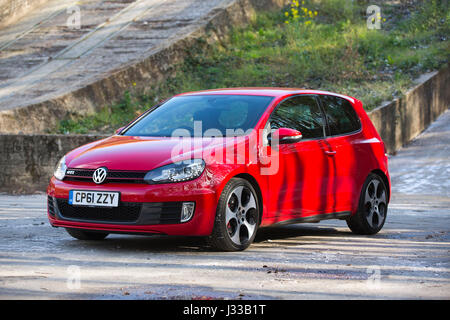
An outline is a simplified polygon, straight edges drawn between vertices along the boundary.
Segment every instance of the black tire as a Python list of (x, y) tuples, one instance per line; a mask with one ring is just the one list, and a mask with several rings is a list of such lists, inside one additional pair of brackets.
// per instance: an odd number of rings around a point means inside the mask
[[(227, 184), (223, 190), (218, 202), (213, 230), (211, 235), (207, 239), (210, 246), (214, 249), (221, 251), (240, 251), (244, 250), (250, 246), (254, 239), (259, 225), (260, 217), (260, 210), (258, 194), (253, 187), (247, 180), (239, 178), (232, 178)], [(232, 212), (235, 211), (233, 218), (229, 219), (228, 225), (226, 221), (227, 217), (227, 212)], [(241, 196), (241, 200), (237, 199), (236, 193), (242, 186)], [(236, 239), (239, 243), (235, 243)]]
[(346, 220), (348, 226), (353, 233), (361, 235), (372, 235), (378, 233), (382, 228), (386, 220), (388, 208), (388, 194), (386, 186), (382, 179), (377, 175), (372, 173), (367, 178), (362, 188), (360, 196), (358, 209), (356, 213)]
[(92, 231), (88, 231), (80, 229), (66, 228), (67, 233), (73, 237), (80, 240), (92, 240), (96, 241), (105, 239), (108, 235), (108, 233)]

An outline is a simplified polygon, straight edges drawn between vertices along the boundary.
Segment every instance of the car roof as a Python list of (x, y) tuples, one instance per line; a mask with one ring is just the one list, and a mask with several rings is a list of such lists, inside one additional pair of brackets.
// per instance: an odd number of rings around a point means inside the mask
[(349, 100), (354, 101), (354, 98), (331, 92), (316, 90), (296, 88), (278, 88), (256, 87), (251, 87), (247, 88), (229, 88), (215, 89), (199, 91), (183, 93), (176, 96), (184, 96), (207, 95), (248, 95), (263, 96), (280, 97), (287, 96), (295, 94), (324, 94), (338, 96)]

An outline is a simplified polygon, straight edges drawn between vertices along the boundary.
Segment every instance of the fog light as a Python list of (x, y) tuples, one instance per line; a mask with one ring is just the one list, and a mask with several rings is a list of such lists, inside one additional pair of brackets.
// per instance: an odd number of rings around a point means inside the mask
[(182, 223), (185, 222), (189, 221), (192, 217), (194, 213), (195, 205), (195, 203), (193, 202), (183, 202), (182, 206), (181, 221)]

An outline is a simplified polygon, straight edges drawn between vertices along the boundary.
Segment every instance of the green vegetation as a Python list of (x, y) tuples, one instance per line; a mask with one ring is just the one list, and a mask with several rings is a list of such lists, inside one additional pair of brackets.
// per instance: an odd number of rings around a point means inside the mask
[(158, 86), (139, 93), (132, 85), (120, 102), (104, 108), (96, 114), (87, 116), (73, 116), (61, 122), (57, 132), (64, 133), (111, 132), (131, 120), (137, 115), (157, 102), (176, 93), (197, 90), (226, 87), (254, 86), (311, 88), (332, 91), (356, 97), (362, 100), (367, 111), (384, 102), (400, 96), (413, 85), (413, 80), (422, 73), (438, 69), (449, 61), (450, 12), (448, 1), (444, 0), (380, 2), (381, 12), (380, 21), (382, 29), (368, 29), (366, 10), (369, 4), (364, 1), (327, 0), (293, 1), (292, 5), (279, 12), (259, 12), (248, 27), (233, 30), (228, 40), (213, 46), (208, 46), (200, 40), (197, 47), (181, 65), (176, 66), (177, 74)]

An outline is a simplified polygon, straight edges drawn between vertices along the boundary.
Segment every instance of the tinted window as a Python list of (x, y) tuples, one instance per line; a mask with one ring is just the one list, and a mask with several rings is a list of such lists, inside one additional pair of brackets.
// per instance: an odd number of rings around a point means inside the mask
[(330, 135), (338, 135), (345, 134), (357, 131), (361, 128), (360, 120), (349, 101), (338, 97), (332, 96), (323, 96), (322, 98), (324, 110), (326, 115), (329, 127)]
[(323, 137), (324, 135), (323, 117), (315, 98), (312, 96), (297, 96), (283, 101), (275, 110), (270, 119), (270, 126), (272, 130), (280, 128), (288, 128), (295, 129), (301, 132), (304, 139), (317, 138)]
[[(223, 137), (227, 134), (227, 129), (236, 131), (237, 129), (243, 133), (255, 126), (263, 113), (274, 97), (260, 96), (228, 95), (203, 95), (201, 96), (186, 96), (174, 97), (159, 107), (149, 113), (126, 131), (124, 135), (129, 136), (161, 136), (170, 137), (176, 129), (185, 129), (189, 131), (192, 136), (203, 136), (207, 130), (211, 129), (216, 132), (220, 132)], [(201, 131), (198, 130), (194, 131), (194, 122), (201, 122)]]

